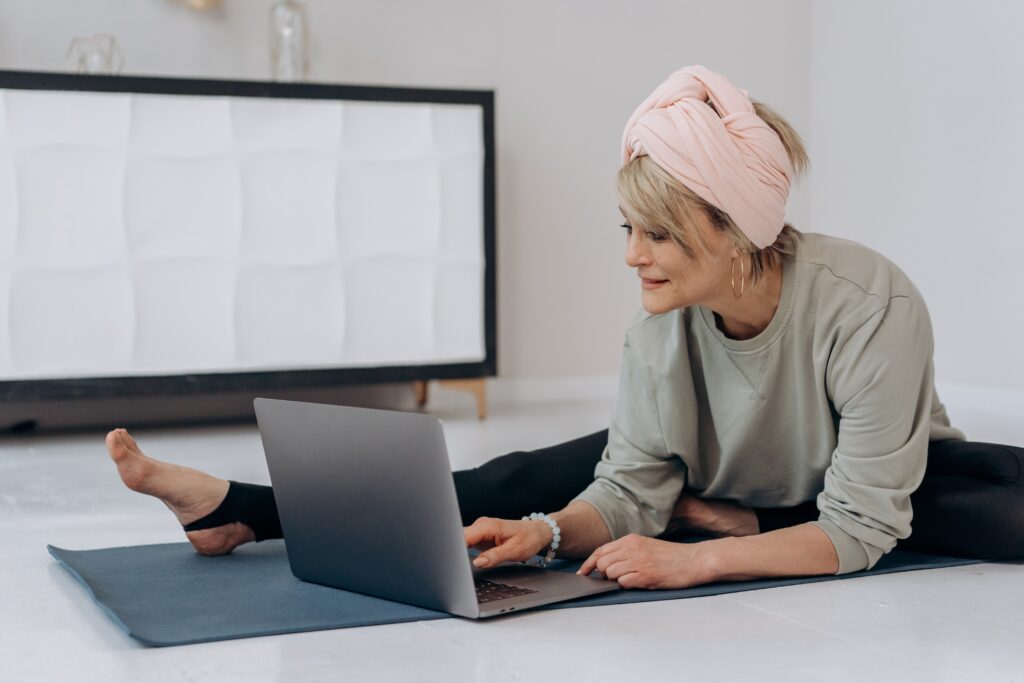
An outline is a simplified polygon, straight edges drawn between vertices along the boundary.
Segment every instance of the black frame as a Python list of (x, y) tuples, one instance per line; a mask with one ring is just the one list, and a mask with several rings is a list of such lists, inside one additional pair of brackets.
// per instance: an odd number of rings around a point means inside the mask
[(496, 216), (494, 94), (491, 90), (434, 89), (314, 83), (287, 83), (132, 76), (89, 75), (0, 70), (0, 88), (8, 89), (153, 94), (344, 100), (444, 104), (473, 104), (483, 107), (484, 161), (484, 191), (483, 204), (485, 264), (484, 291), (485, 358), (482, 362), (451, 364), (223, 373), (204, 373), (177, 375), (21, 380), (0, 381), (0, 401), (31, 401), (133, 396), (151, 396), (227, 392), (252, 392), (308, 387), (492, 376), (496, 374), (497, 339), (496, 320)]

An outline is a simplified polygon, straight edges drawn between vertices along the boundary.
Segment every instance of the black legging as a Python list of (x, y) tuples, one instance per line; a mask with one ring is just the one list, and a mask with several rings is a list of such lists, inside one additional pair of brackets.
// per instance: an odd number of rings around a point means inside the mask
[[(1005, 445), (949, 440), (930, 443), (924, 482), (911, 497), (914, 515), (912, 536), (898, 544), (899, 549), (992, 560), (1024, 558), (1024, 449)], [(536, 451), (520, 451), (498, 457), (476, 468), (453, 473), (463, 523), (467, 525), (482, 516), (516, 519), (531, 512), (560, 510), (593, 481), (593, 473), (608, 440), (607, 430)], [(253, 528), (258, 541), (283, 536), (271, 487), (233, 483), (227, 499), (213, 514), (185, 528), (205, 528), (230, 521), (243, 521)], [(791, 508), (755, 509), (762, 533), (818, 519), (818, 511), (813, 500)]]

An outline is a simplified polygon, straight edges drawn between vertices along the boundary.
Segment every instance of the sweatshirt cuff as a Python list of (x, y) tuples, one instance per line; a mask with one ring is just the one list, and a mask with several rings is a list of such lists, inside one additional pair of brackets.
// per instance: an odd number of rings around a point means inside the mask
[(833, 543), (839, 559), (839, 568), (836, 574), (845, 574), (866, 569), (869, 565), (869, 557), (861, 542), (843, 530), (833, 522), (826, 520), (818, 520), (811, 523), (821, 528)]
[(625, 506), (625, 501), (608, 491), (597, 487), (596, 482), (576, 496), (575, 500), (584, 501), (593, 507), (601, 517), (613, 540), (631, 533), (629, 520), (621, 513)]

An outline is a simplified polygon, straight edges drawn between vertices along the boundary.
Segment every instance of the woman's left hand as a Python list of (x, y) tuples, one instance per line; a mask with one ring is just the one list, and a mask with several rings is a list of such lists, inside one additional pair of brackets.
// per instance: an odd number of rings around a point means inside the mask
[(675, 543), (632, 534), (598, 547), (586, 560), (578, 572), (586, 576), (596, 569), (609, 579), (616, 581), (624, 588), (658, 589), (683, 588), (713, 581), (705, 543)]

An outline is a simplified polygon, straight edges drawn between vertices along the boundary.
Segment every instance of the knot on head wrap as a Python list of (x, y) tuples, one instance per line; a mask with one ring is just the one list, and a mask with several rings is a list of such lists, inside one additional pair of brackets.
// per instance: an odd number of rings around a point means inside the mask
[(786, 201), (793, 172), (791, 163), (779, 135), (757, 115), (746, 92), (737, 88), (724, 77), (701, 66), (688, 66), (674, 73), (637, 108), (627, 122), (623, 138), (623, 165), (640, 155), (649, 155), (655, 163), (703, 199), (726, 213), (755, 246), (763, 248), (773, 243), (783, 227)]

